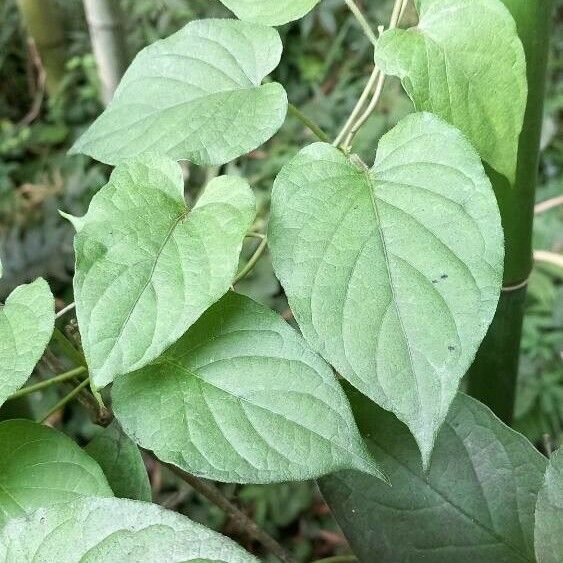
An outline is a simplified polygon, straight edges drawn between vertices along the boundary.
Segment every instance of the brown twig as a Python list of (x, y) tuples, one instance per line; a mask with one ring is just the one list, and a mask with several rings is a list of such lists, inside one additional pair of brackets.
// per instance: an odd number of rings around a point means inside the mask
[(32, 104), (29, 110), (19, 123), (19, 126), (23, 127), (31, 124), (38, 116), (42, 106), (45, 94), (46, 82), (46, 73), (40, 58), (35, 42), (32, 38), (28, 38), (28, 48), (31, 61), (37, 73), (37, 78), (35, 86), (35, 92)]
[(272, 537), (262, 529), (250, 518), (242, 511), (225, 497), (214, 485), (186, 472), (175, 466), (161, 461), (151, 452), (147, 452), (151, 457), (166, 467), (201, 495), (227, 513), (235, 524), (252, 538), (259, 542), (270, 552), (275, 555), (284, 563), (297, 563), (296, 559)]

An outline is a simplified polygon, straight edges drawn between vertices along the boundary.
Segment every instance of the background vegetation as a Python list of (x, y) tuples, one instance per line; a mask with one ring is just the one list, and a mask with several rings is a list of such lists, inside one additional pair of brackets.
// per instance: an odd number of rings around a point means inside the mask
[[(15, 0), (1, 0), (0, 7), (0, 253), (5, 275), (0, 281), (0, 301), (16, 286), (41, 276), (48, 279), (61, 307), (70, 300), (73, 259), (71, 227), (56, 212), (60, 208), (82, 216), (92, 195), (106, 182), (110, 169), (85, 157), (65, 156), (70, 144), (102, 110), (100, 84), (82, 4), (77, 0), (55, 0), (64, 36), (62, 81), (56, 95), (47, 94), (41, 62), (28, 39)], [(291, 101), (316, 120), (327, 132), (334, 134), (350, 112), (372, 66), (370, 44), (340, 0), (324, 0), (316, 10), (302, 20), (281, 29), (286, 53), (273, 78), (285, 85)], [(515, 427), (542, 449), (552, 449), (563, 440), (563, 267), (538, 260), (530, 281), (523, 341)], [(346, 544), (318, 493), (311, 483), (265, 486), (224, 485), (224, 490), (263, 526), (305, 560), (346, 552)], [(129, 59), (144, 46), (181, 28), (189, 19), (228, 15), (220, 3), (210, 0), (119, 0), (124, 15), (125, 56)], [(563, 33), (563, 0), (557, 1), (550, 67), (550, 78), (545, 116), (540, 186), (536, 200), (542, 202), (563, 194), (563, 137), (560, 130), (563, 105)], [(261, 217), (267, 222), (270, 186), (279, 169), (311, 135), (289, 116), (284, 128), (269, 142), (268, 153), (260, 149), (224, 167), (230, 172), (248, 177), (257, 191)], [(220, 511), (148, 461), (155, 501), (245, 542)], [(378, 115), (373, 116), (358, 138), (357, 151), (369, 162), (379, 137), (413, 108), (395, 80), (388, 80)], [(291, 321), (289, 310), (266, 256), (238, 289), (281, 312)], [(536, 250), (563, 254), (563, 205), (537, 214), (534, 241)], [(96, 429), (73, 407), (49, 420), (85, 444)], [(48, 393), (34, 395), (28, 402), (7, 405), (0, 416), (31, 416), (44, 412), (57, 398)], [(187, 199), (194, 199), (209, 179), (226, 170), (189, 165), (185, 167)], [(383, 21), (389, 16), (389, 0), (362, 2), (371, 22)], [(61, 359), (47, 356), (38, 369), (37, 378), (49, 372)], [(65, 329), (73, 335), (72, 321)], [(250, 246), (245, 251), (249, 257), (254, 249)], [(246, 544), (247, 549), (256, 551), (256, 546)]]

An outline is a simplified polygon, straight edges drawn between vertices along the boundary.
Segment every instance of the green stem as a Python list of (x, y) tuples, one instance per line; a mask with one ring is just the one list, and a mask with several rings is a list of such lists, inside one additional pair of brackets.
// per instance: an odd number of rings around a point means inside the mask
[(345, 2), (348, 7), (360, 25), (363, 31), (370, 41), (375, 46), (377, 42), (377, 38), (374, 33), (369, 23), (357, 5), (353, 0), (345, 0)]
[(38, 421), (43, 423), (51, 416), (56, 412), (63, 408), (66, 404), (72, 401), (90, 382), (90, 376), (83, 381), (69, 393), (66, 395), (50, 410)]
[[(528, 99), (524, 123), (519, 145), (516, 180), (513, 186), (503, 177), (491, 169), (487, 170), (497, 197), (505, 235), (505, 261), (504, 284), (506, 288), (525, 285), (532, 269), (532, 235), (534, 203), (538, 169), (550, 28), (553, 4), (552, 0), (537, 1), (523, 0), (502, 0), (515, 19), (519, 35), (523, 43), (527, 61)], [(526, 291), (525, 287), (519, 290), (503, 292), (495, 317), (473, 365), (468, 373), (468, 392), (487, 405), (508, 424), (512, 422), (518, 367), (520, 341), (524, 312), (524, 302)]]
[(248, 275), (255, 266), (258, 261), (263, 253), (267, 245), (267, 237), (264, 236), (258, 247), (253, 255), (247, 263), (235, 277), (233, 281), (233, 286), (242, 279)]
[(35, 392), (72, 379), (86, 372), (86, 368), (82, 367), (79, 367), (36, 384), (25, 387), (14, 393), (10, 396), (8, 400), (12, 400)]
[(73, 302), (66, 306), (58, 312), (57, 313), (55, 317), (57, 319), (61, 318), (63, 316), (74, 309), (75, 309), (75, 303)]
[(311, 130), (320, 141), (325, 142), (329, 142), (329, 138), (327, 134), (313, 121), (300, 111), (297, 107), (290, 103), (289, 102), (288, 107), (289, 113), (291, 114), (304, 124), (307, 128)]

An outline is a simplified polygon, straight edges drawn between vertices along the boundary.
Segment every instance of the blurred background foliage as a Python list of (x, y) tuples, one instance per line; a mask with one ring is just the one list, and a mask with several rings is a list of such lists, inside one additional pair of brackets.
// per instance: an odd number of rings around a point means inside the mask
[[(106, 182), (111, 169), (86, 157), (67, 157), (66, 150), (103, 108), (100, 99), (100, 85), (82, 2), (75, 0), (54, 0), (64, 40), (62, 76), (55, 95), (47, 93), (41, 60), (28, 38), (15, 0), (0, 0), (0, 253), (5, 275), (0, 281), (0, 301), (16, 286), (40, 276), (47, 277), (61, 305), (72, 300), (71, 285), (73, 263), (72, 228), (57, 213), (58, 208), (82, 216), (93, 194)], [(272, 77), (286, 86), (290, 100), (333, 136), (350, 112), (373, 65), (370, 44), (340, 0), (323, 0), (316, 10), (300, 21), (280, 28), (285, 47), (283, 61)], [(563, 267), (538, 261), (530, 280), (522, 350), (516, 427), (541, 449), (551, 449), (563, 441)], [(346, 544), (313, 484), (299, 483), (268, 486), (223, 485), (224, 492), (241, 504), (262, 526), (292, 549), (304, 561), (347, 551)], [(271, 184), (280, 167), (302, 147), (315, 139), (290, 116), (281, 130), (269, 143), (249, 155), (219, 169), (185, 165), (186, 197), (193, 201), (206, 181), (220, 173), (241, 174), (249, 179), (258, 196), (260, 221), (266, 226)], [(151, 42), (173, 33), (191, 19), (203, 17), (223, 17), (229, 14), (217, 0), (112, 0), (120, 3), (128, 59)], [(560, 131), (563, 106), (563, 35), (561, 31), (563, 0), (557, 0), (546, 105), (538, 203), (563, 195), (563, 138)], [(155, 501), (235, 537), (251, 550), (259, 549), (233, 529), (222, 513), (147, 460)], [(354, 150), (368, 162), (373, 161), (378, 138), (413, 108), (396, 80), (388, 80), (378, 113), (369, 120), (357, 139)], [(251, 275), (236, 288), (275, 309), (292, 320), (266, 254)], [(535, 249), (563, 254), (563, 205), (537, 214), (534, 243)], [(72, 407), (58, 423), (84, 444), (96, 430), (80, 408)], [(0, 416), (33, 416), (55, 400), (50, 391), (21, 404), (9, 404)], [(365, 1), (360, 3), (375, 28), (389, 18), (391, 0)], [(61, 360), (54, 356), (45, 358), (35, 377), (58, 370)], [(251, 256), (256, 242), (249, 242), (242, 259)], [(415, 23), (415, 14), (409, 13), (406, 24)], [(66, 328), (72, 334), (76, 329), (71, 320)]]

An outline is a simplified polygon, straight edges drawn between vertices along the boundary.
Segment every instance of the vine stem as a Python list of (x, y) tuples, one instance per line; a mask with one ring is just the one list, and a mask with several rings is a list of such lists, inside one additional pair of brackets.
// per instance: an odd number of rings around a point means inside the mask
[(74, 301), (59, 311), (55, 316), (56, 319), (58, 319), (65, 315), (67, 313), (71, 311), (75, 308), (75, 304)]
[(362, 28), (365, 34), (374, 46), (375, 46), (377, 42), (377, 38), (374, 33), (369, 23), (357, 5), (353, 0), (345, 0), (345, 2), (348, 7)]
[(51, 409), (38, 421), (43, 424), (49, 417), (62, 408), (68, 403), (74, 399), (90, 382), (90, 377), (88, 377), (83, 381), (76, 387), (70, 392), (66, 395)]
[(327, 134), (312, 120), (308, 117), (300, 110), (294, 105), (289, 102), (288, 107), (289, 114), (291, 114), (304, 124), (307, 128), (311, 130), (320, 141), (325, 142), (329, 142), (329, 138)]
[(74, 378), (86, 372), (86, 367), (81, 366), (74, 369), (33, 385), (25, 387), (14, 393), (7, 399), (9, 400), (16, 399), (21, 397), (38, 391)]
[(149, 454), (151, 458), (166, 467), (196, 491), (225, 512), (231, 517), (232, 521), (248, 534), (251, 537), (262, 544), (268, 551), (275, 555), (284, 563), (297, 563), (297, 560), (281, 545), (242, 511), (221, 493), (217, 487), (195, 476), (185, 472), (179, 468), (171, 464), (166, 463), (160, 460), (151, 452), (145, 451)]
[(255, 252), (247, 263), (235, 277), (232, 283), (234, 285), (248, 275), (253, 269), (263, 253), (267, 245), (267, 238), (264, 234), (263, 237), (258, 247)]

